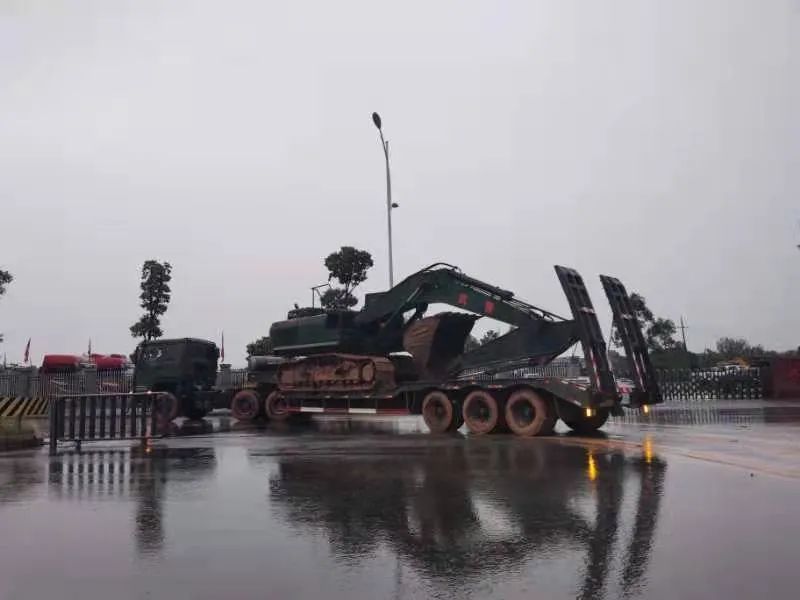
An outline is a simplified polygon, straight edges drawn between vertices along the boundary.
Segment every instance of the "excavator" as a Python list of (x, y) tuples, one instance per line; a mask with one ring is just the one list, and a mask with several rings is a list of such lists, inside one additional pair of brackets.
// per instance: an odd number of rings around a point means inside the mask
[[(328, 310), (320, 308), (296, 308), (289, 312), (286, 319), (272, 324), (270, 334), (275, 357), (260, 361), (264, 372), (258, 385), (235, 394), (231, 404), (234, 415), (243, 420), (263, 415), (278, 422), (303, 413), (378, 414), (420, 414), (433, 433), (453, 431), (465, 424), (473, 435), (509, 431), (522, 436), (550, 435), (559, 419), (576, 432), (589, 433), (600, 428), (611, 414), (621, 414), (623, 406), (638, 408), (663, 401), (643, 335), (624, 286), (616, 277), (600, 276), (611, 307), (616, 328), (623, 343), (633, 386), (620, 386), (610, 366), (603, 334), (583, 279), (575, 270), (557, 265), (555, 270), (573, 313), (571, 320), (523, 301), (512, 292), (467, 275), (451, 264), (436, 263), (407, 277), (388, 291), (367, 294), (362, 310)], [(515, 376), (521, 367), (542, 367), (579, 342), (587, 369), (583, 377)], [(468, 352), (464, 346), (476, 321), (486, 316), (511, 326), (509, 332)], [(430, 306), (448, 304), (456, 310), (428, 316)]]

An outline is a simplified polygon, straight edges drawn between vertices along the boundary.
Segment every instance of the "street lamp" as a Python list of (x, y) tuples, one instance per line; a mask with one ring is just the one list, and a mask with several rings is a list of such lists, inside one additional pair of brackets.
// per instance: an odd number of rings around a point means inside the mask
[(393, 209), (399, 206), (397, 203), (393, 203), (391, 197), (391, 182), (389, 160), (389, 147), (388, 140), (384, 140), (381, 117), (377, 112), (372, 112), (372, 120), (379, 132), (381, 145), (385, 156), (387, 195), (387, 214), (388, 236), (389, 283), (390, 287), (393, 287), (393, 259), (392, 236), (392, 223), (391, 214)]

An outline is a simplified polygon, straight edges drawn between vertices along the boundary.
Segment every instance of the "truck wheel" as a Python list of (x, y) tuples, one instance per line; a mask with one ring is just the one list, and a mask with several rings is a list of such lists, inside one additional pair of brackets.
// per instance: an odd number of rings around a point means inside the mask
[(604, 425), (608, 418), (609, 414), (609, 409), (597, 409), (595, 415), (591, 417), (586, 417), (583, 413), (577, 417), (564, 420), (565, 424), (576, 433), (583, 434), (590, 434), (595, 432)]
[(499, 418), (499, 409), (497, 401), (490, 393), (484, 390), (476, 390), (467, 395), (464, 401), (462, 414), (465, 422), (470, 432), (474, 434), (487, 434), (494, 430), (498, 424)]
[(241, 390), (234, 395), (231, 401), (231, 412), (233, 417), (240, 421), (251, 421), (257, 418), (262, 410), (262, 401), (258, 394), (252, 390)]
[(180, 403), (177, 397), (170, 392), (159, 392), (156, 408), (159, 421), (164, 424), (171, 422), (177, 417), (180, 411)]
[(286, 421), (290, 416), (284, 395), (276, 390), (269, 394), (265, 401), (265, 411), (269, 420), (277, 422)]
[(425, 422), (431, 433), (443, 433), (451, 430), (454, 420), (454, 408), (453, 404), (444, 392), (438, 391), (432, 391), (425, 396), (422, 405), (422, 415)]
[(555, 423), (554, 412), (548, 402), (533, 390), (523, 389), (513, 392), (506, 403), (505, 412), (505, 418), (509, 428), (517, 435), (529, 437), (551, 433)]

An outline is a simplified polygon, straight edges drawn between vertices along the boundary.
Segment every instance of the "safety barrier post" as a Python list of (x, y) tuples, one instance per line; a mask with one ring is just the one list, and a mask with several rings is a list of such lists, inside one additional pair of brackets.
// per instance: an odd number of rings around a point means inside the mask
[(49, 455), (54, 456), (57, 450), (58, 430), (58, 404), (59, 406), (58, 398), (53, 398), (51, 404), (49, 418)]

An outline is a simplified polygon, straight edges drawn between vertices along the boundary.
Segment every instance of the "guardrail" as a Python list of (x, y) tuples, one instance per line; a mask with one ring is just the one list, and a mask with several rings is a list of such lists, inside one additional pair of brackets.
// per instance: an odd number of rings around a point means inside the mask
[(159, 404), (161, 400), (161, 393), (129, 393), (125, 394), (82, 394), (61, 396), (53, 399), (49, 417), (49, 455), (56, 454), (59, 440), (74, 442), (78, 451), (84, 441), (116, 440), (144, 440), (165, 435), (168, 430), (168, 424), (159, 415)]

